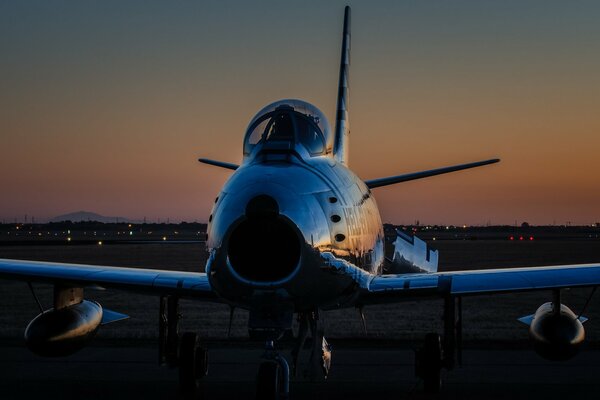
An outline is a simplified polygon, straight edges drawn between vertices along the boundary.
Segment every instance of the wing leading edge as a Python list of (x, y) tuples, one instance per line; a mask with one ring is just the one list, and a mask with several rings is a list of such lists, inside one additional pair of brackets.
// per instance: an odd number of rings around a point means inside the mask
[(447, 272), (428, 274), (410, 274), (382, 275), (373, 277), (367, 286), (363, 288), (364, 292), (361, 300), (366, 303), (383, 303), (399, 301), (403, 298), (425, 296), (438, 296), (451, 295), (460, 296), (489, 294), (564, 288), (600, 286), (600, 264), (582, 264), (578, 265), (569, 265), (521, 268), (510, 268), (482, 270)]
[(209, 300), (217, 300), (216, 296), (212, 290), (206, 274), (190, 272), (103, 266), (59, 263), (5, 259), (0, 259), (0, 278), (32, 282), (63, 283), (86, 286), (99, 285), (97, 286), (124, 289), (144, 293), (162, 295), (176, 295), (184, 297), (203, 298)]

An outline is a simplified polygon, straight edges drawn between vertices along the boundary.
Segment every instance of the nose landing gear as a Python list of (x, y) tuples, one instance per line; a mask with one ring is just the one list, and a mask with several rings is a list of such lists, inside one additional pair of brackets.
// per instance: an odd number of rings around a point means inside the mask
[(284, 400), (289, 398), (289, 366), (285, 358), (279, 354), (275, 347), (273, 340), (267, 340), (265, 347), (265, 352), (263, 356), (264, 361), (260, 364), (257, 376), (256, 397), (257, 400)]
[(265, 349), (257, 375), (256, 388), (256, 400), (270, 400), (289, 399), (289, 381), (290, 375), (288, 362), (275, 347), (276, 341), (281, 339), (286, 331), (291, 330), (293, 318), (292, 307), (287, 304), (277, 297), (266, 295), (255, 300), (261, 305), (250, 311), (248, 326), (250, 337), (265, 341)]

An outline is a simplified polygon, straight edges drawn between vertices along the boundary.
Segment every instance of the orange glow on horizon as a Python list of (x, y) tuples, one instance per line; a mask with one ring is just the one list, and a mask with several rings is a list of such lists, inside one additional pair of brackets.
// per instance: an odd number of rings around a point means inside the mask
[[(318, 106), (333, 120), (339, 51), (339, 18), (344, 2), (329, 2), (311, 9), (299, 4), (278, 4), (270, 13), (278, 33), (255, 26), (263, 12), (243, 2), (235, 13), (216, 3), (138, 10), (134, 13), (101, 13), (92, 4), (67, 12), (47, 3), (34, 14), (19, 4), (9, 5), (1, 17), (6, 40), (0, 103), (0, 188), (0, 222), (33, 216), (38, 220), (80, 210), (140, 220), (207, 221), (214, 198), (231, 171), (196, 163), (199, 156), (235, 163), (241, 162), (243, 133), (250, 119), (263, 105), (281, 98), (301, 98)], [(600, 53), (589, 50), (600, 46), (600, 6), (577, 7), (556, 2), (540, 12), (534, 1), (512, 6), (471, 2), (461, 5), (408, 5), (385, 1), (376, 6), (354, 5), (350, 103), (350, 166), (363, 180), (498, 157), (498, 164), (373, 190), (385, 222), (437, 224), (511, 224), (524, 221), (534, 224), (588, 224), (600, 221), (600, 169), (595, 165), (600, 145), (600, 79)]]

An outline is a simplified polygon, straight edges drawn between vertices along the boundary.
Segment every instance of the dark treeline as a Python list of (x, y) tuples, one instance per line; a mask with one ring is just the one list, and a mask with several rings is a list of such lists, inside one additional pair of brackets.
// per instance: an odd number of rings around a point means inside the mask
[(132, 228), (141, 229), (173, 229), (177, 228), (193, 230), (200, 230), (204, 231), (207, 228), (205, 223), (192, 222), (170, 223), (133, 223), (123, 222), (107, 223), (96, 221), (79, 221), (75, 222), (69, 221), (62, 221), (60, 222), (38, 223), (10, 223), (0, 224), (0, 229), (23, 227), (30, 227), (42, 229), (59, 230), (67, 230), (72, 229), (83, 230), (126, 230)]
[(26, 224), (20, 223), (0, 224), (0, 242), (11, 242), (32, 241), (67, 242), (107, 244), (111, 241), (161, 241), (204, 240), (206, 236), (206, 223), (135, 223), (124, 222), (106, 223), (95, 221), (84, 221), (78, 222), (64, 221), (60, 222)]
[[(201, 241), (206, 238), (206, 224), (194, 222), (168, 223), (131, 223), (127, 222), (109, 223), (94, 221), (84, 221), (78, 222), (65, 221), (59, 222), (26, 224), (20, 223), (0, 224), (0, 242), (29, 241), (63, 241), (84, 242), (102, 241), (106, 244), (110, 241), (175, 241), (188, 240)], [(533, 226), (525, 223), (519, 225), (479, 226), (432, 225), (398, 225), (384, 224), (385, 235), (389, 239), (395, 238), (397, 228), (408, 234), (414, 234), (425, 240), (526, 240), (524, 241), (551, 239), (589, 239), (598, 240), (600, 236), (600, 224), (581, 226), (554, 225), (548, 226)]]

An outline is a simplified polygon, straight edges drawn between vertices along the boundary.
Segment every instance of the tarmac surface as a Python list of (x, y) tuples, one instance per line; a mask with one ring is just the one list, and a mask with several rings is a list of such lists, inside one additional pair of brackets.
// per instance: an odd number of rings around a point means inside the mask
[[(566, 363), (552, 363), (539, 358), (531, 349), (527, 336), (527, 327), (515, 321), (518, 317), (532, 313), (541, 304), (552, 299), (547, 291), (509, 295), (467, 298), (463, 300), (465, 349), (463, 367), (443, 373), (443, 388), (439, 396), (429, 397), (423, 393), (422, 384), (414, 375), (414, 347), (426, 332), (441, 331), (441, 302), (435, 299), (366, 307), (368, 334), (365, 338), (357, 312), (353, 309), (328, 312), (325, 316), (326, 335), (334, 347), (332, 370), (327, 381), (310, 382), (301, 375), (291, 381), (291, 399), (521, 399), (600, 399), (600, 294), (593, 296), (585, 315), (591, 319), (586, 324), (586, 344), (578, 356)], [(157, 366), (157, 298), (114, 290), (100, 291), (88, 290), (87, 295), (107, 308), (128, 314), (132, 319), (103, 327), (89, 347), (70, 357), (62, 359), (44, 359), (31, 354), (24, 346), (21, 339), (26, 325), (39, 311), (25, 283), (0, 280), (0, 399), (74, 399), (81, 400), (112, 399), (177, 399), (178, 370)], [(262, 348), (247, 341), (247, 313), (236, 311), (232, 332), (233, 341), (226, 343), (229, 309), (226, 305), (183, 301), (182, 331), (195, 331), (208, 340), (211, 364), (199, 398), (210, 399), (254, 399), (254, 383)], [(441, 241), (435, 243), (442, 253), (445, 270), (597, 262), (600, 258), (599, 240), (549, 240), (521, 243), (495, 240)], [(207, 258), (202, 245), (193, 244), (132, 244), (113, 245), (43, 246), (0, 245), (0, 257), (194, 271), (201, 270)], [(583, 309), (591, 293), (590, 289), (564, 290), (563, 301), (577, 312)], [(52, 303), (51, 285), (34, 284), (36, 292), (44, 306)]]
[[(343, 342), (337, 345), (334, 351), (331, 373), (327, 381), (312, 382), (300, 376), (291, 381), (291, 399), (438, 399), (513, 399), (517, 398), (572, 399), (596, 399), (600, 390), (600, 350), (586, 349), (572, 360), (564, 363), (551, 363), (540, 358), (532, 351), (524, 349), (497, 348), (491, 349), (467, 349), (464, 353), (464, 365), (452, 371), (443, 373), (443, 387), (440, 395), (430, 396), (423, 394), (421, 382), (413, 376), (414, 351), (406, 346)], [(31, 354), (21, 345), (14, 343), (3, 345), (0, 360), (0, 395), (2, 399), (112, 399), (179, 399), (177, 388), (177, 370), (158, 366), (156, 348), (149, 343), (107, 343), (89, 347), (66, 359), (42, 359)], [(247, 343), (209, 343), (210, 364), (209, 375), (205, 378), (199, 399), (254, 399), (254, 381), (262, 350)]]

